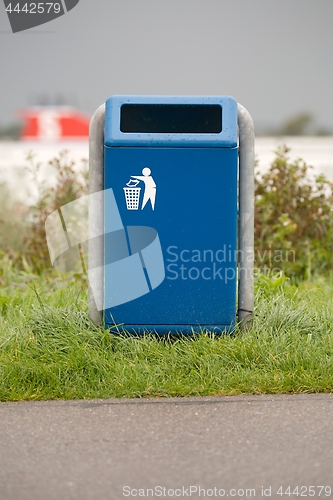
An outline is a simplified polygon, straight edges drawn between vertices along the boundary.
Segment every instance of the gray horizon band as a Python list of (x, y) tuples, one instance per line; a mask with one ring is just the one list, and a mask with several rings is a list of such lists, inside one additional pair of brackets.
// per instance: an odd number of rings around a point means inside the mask
[[(254, 301), (254, 288), (253, 279), (254, 263), (253, 259), (254, 253), (254, 128), (253, 121), (248, 111), (242, 105), (238, 104), (239, 150), (239, 199), (238, 244), (238, 321), (242, 329), (251, 326), (253, 317)], [(89, 135), (89, 194), (104, 190), (104, 131), (105, 103), (95, 111), (91, 119)], [(93, 288), (104, 287), (103, 258), (103, 239), (98, 246), (89, 240), (88, 249), (88, 262), (89, 268), (99, 267), (100, 272), (94, 276)], [(89, 205), (89, 235), (97, 230), (102, 235), (104, 228), (104, 207)], [(102, 321), (103, 313), (97, 309), (90, 285), (89, 284), (88, 295), (88, 302), (89, 316), (96, 324)]]

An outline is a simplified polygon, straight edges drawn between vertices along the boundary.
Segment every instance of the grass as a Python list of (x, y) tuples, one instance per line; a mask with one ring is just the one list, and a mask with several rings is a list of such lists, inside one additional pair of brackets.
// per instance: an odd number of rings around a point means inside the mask
[[(139, 338), (111, 335), (101, 327), (93, 325), (87, 316), (85, 287), (73, 277), (65, 287), (53, 277), (35, 278), (23, 271), (12, 284), (2, 288), (0, 295), (0, 401), (124, 397), (161, 397), (253, 393), (284, 393), (329, 392), (333, 391), (333, 286), (323, 280), (303, 284), (297, 289), (285, 283), (264, 279), (257, 281), (256, 312), (253, 328), (245, 333), (237, 331), (230, 335), (216, 337), (205, 334), (193, 338), (159, 339), (149, 335)], [(27, 287), (25, 281), (32, 282)]]
[[(85, 174), (81, 181), (65, 151), (51, 162), (57, 173), (57, 184), (49, 189), (38, 179), (39, 165), (32, 162), (31, 167), (40, 195), (35, 207), (25, 207), (15, 201), (4, 184), (0, 185), (0, 364), (0, 401), (49, 399), (123, 397), (161, 397), (223, 394), (329, 392), (333, 391), (333, 279), (300, 282), (298, 288), (289, 285), (285, 278), (271, 279), (262, 276), (257, 279), (256, 311), (253, 328), (244, 333), (239, 331), (218, 337), (206, 334), (191, 338), (159, 339), (150, 335), (139, 338), (112, 335), (89, 320), (87, 313), (86, 282), (79, 276), (64, 277), (52, 271), (43, 271), (49, 264), (44, 232), (44, 223), (47, 213), (86, 193)], [(268, 176), (257, 182), (256, 193), (257, 220), (256, 247), (288, 251), (293, 237), (296, 248), (303, 249), (303, 259), (298, 256), (294, 274), (300, 281), (305, 276), (312, 277), (312, 270), (330, 269), (329, 251), (331, 247), (332, 225), (331, 198), (317, 194), (329, 187), (326, 180), (320, 179), (316, 193), (305, 180), (306, 167), (289, 163), (285, 149), (279, 151)], [(295, 212), (305, 214), (297, 228), (301, 230), (306, 226), (309, 231), (297, 236), (291, 218)], [(281, 207), (274, 218), (267, 207)], [(273, 189), (278, 179), (283, 189)], [(280, 224), (281, 213), (286, 220)]]

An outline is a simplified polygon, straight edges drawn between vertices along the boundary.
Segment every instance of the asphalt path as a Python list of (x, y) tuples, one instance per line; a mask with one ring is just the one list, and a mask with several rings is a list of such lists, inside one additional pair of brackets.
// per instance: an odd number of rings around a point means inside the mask
[(149, 498), (264, 498), (281, 499), (302, 497), (333, 498), (333, 394), (275, 395), (158, 399), (126, 399), (0, 403), (0, 500), (100, 499)]

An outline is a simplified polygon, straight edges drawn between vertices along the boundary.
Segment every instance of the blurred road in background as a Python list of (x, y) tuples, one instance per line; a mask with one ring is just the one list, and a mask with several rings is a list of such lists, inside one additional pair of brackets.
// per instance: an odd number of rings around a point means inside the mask
[[(47, 163), (65, 149), (69, 151), (69, 158), (73, 160), (79, 169), (81, 165), (81, 159), (89, 159), (88, 140), (79, 140), (69, 142), (0, 141), (0, 184), (5, 181), (13, 195), (21, 200), (30, 201), (36, 196), (37, 188), (28, 169), (29, 165), (27, 158), (28, 153), (32, 152), (35, 156), (34, 163), (41, 163), (40, 178), (51, 184), (55, 181), (55, 170)], [(279, 145), (285, 144), (291, 149), (289, 155), (291, 159), (302, 158), (310, 165), (314, 167), (313, 174), (324, 173), (329, 180), (333, 181), (333, 136), (314, 137), (304, 136), (297, 137), (257, 137), (255, 145), (259, 172), (265, 172), (274, 158), (274, 152)]]
[(0, 403), (0, 500), (47, 500), (70, 499), (91, 500), (118, 499), (137, 496), (156, 498), (161, 497), (202, 498), (206, 497), (261, 498), (268, 496), (273, 499), (293, 498), (297, 496), (320, 498), (332, 498), (333, 476), (333, 394), (309, 394), (305, 395), (273, 395), (155, 399), (122, 399), (71, 401)]

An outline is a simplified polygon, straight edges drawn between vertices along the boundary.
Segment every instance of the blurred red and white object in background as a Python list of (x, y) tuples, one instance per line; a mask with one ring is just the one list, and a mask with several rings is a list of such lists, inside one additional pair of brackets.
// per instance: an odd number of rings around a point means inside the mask
[(24, 121), (24, 125), (21, 134), (20, 140), (55, 141), (83, 139), (87, 140), (89, 136), (89, 127), (90, 117), (78, 111), (74, 108), (65, 106), (38, 106), (26, 109), (20, 111), (20, 115)]

